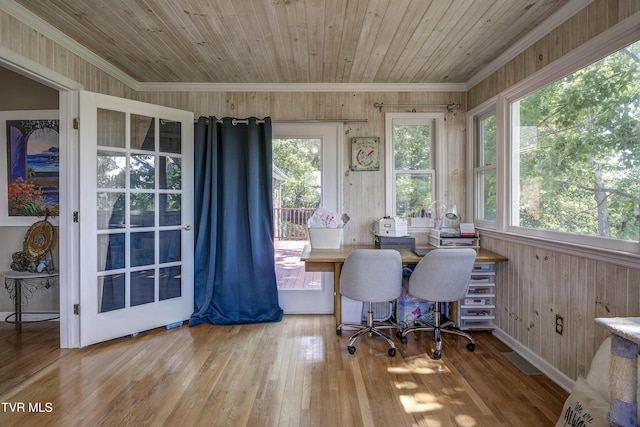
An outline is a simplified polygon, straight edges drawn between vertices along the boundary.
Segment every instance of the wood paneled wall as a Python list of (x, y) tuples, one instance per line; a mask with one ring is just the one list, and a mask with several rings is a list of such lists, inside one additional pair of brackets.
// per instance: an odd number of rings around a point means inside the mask
[(85, 90), (127, 98), (135, 98), (135, 91), (122, 82), (40, 33), (37, 29), (32, 28), (0, 9), (0, 46), (9, 49), (34, 62), (58, 73), (83, 85)]
[(640, 0), (595, 0), (578, 13), (511, 60), (487, 78), (469, 90), (467, 110), (470, 110), (507, 89), (581, 45), (640, 10)]
[[(553, 250), (543, 243), (524, 243), (521, 239), (516, 242), (496, 233), (484, 233), (481, 240), (482, 246), (509, 257), (509, 262), (498, 264), (496, 294), (497, 308), (496, 325), (513, 338), (569, 377), (586, 376), (593, 356), (601, 343), (609, 334), (605, 329), (595, 324), (594, 317), (640, 317), (640, 265), (635, 268), (631, 265), (604, 260), (603, 257), (573, 255), (570, 250)], [(564, 318), (564, 332), (561, 336), (555, 332), (556, 313)]]
[[(269, 116), (274, 120), (337, 119), (367, 119), (366, 123), (345, 123), (342, 147), (342, 163), (338, 169), (343, 179), (343, 203), (342, 212), (347, 212), (352, 219), (345, 229), (344, 242), (355, 244), (373, 244), (373, 236), (370, 231), (372, 221), (385, 215), (385, 205), (384, 154), (381, 160), (381, 170), (373, 172), (354, 172), (349, 170), (350, 154), (350, 138), (354, 136), (380, 136), (382, 152), (385, 144), (384, 116), (386, 112), (404, 111), (400, 108), (386, 108), (381, 112), (372, 106), (377, 102), (388, 104), (434, 104), (465, 103), (465, 94), (456, 92), (406, 93), (321, 92), (315, 93), (260, 92), (256, 93), (208, 93), (192, 92), (186, 93), (147, 92), (139, 94), (139, 100), (194, 111), (196, 117), (214, 115), (218, 117), (229, 116), (242, 118), (252, 116), (262, 117)], [(464, 108), (445, 114), (445, 148), (441, 155), (447, 159), (445, 193), (448, 203), (456, 202), (461, 211), (465, 213), (465, 178), (466, 158), (465, 141), (466, 133), (465, 112)], [(429, 109), (422, 107), (417, 111), (447, 111), (441, 107)]]

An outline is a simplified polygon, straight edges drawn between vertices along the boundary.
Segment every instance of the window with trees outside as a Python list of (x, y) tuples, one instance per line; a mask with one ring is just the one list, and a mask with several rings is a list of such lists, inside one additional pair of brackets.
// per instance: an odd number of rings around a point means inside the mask
[(496, 113), (492, 111), (477, 117), (476, 124), (477, 152), (475, 156), (476, 162), (474, 170), (476, 179), (476, 219), (483, 221), (495, 222), (497, 211), (497, 195), (496, 128)]
[(405, 218), (426, 216), (431, 208), (435, 192), (435, 179), (434, 156), (436, 118), (433, 114), (419, 113), (386, 113), (386, 148), (387, 170), (387, 210), (391, 215)]
[(640, 233), (640, 40), (509, 104), (511, 124), (511, 225), (526, 229), (558, 232), (624, 241), (638, 242)]

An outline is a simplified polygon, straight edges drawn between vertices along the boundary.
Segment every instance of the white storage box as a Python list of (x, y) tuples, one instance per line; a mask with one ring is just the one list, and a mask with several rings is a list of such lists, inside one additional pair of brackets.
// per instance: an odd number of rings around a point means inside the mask
[(308, 231), (309, 231), (310, 241), (312, 249), (318, 249), (339, 248), (342, 238), (343, 228), (309, 228)]
[(408, 236), (407, 221), (401, 218), (397, 217), (386, 217), (379, 220), (374, 223), (374, 234), (377, 236), (384, 236), (397, 237)]

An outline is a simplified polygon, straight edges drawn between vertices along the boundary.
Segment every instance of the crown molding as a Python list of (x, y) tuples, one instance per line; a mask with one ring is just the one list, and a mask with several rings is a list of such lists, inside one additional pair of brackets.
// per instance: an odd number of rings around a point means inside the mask
[(464, 83), (340, 83), (173, 83), (152, 82), (148, 83), (138, 83), (138, 91), (168, 91), (187, 92), (191, 91), (210, 92), (466, 92), (467, 88)]
[(570, 0), (567, 4), (562, 7), (555, 13), (520, 40), (515, 43), (468, 80), (465, 85), (469, 90), (498, 70), (512, 59), (524, 51), (553, 30), (593, 2), (595, 0)]

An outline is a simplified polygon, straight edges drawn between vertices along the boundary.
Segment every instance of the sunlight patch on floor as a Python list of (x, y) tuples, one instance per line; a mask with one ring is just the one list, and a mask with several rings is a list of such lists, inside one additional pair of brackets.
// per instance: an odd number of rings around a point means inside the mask
[(455, 415), (456, 425), (463, 427), (473, 427), (478, 425), (475, 419), (471, 416), (463, 414)]
[(448, 370), (441, 361), (436, 361), (422, 357), (411, 360), (407, 360), (407, 362), (398, 366), (391, 366), (387, 368), (387, 371), (392, 374), (432, 374), (438, 372), (446, 372)]
[(431, 368), (425, 367), (403, 367), (399, 366), (397, 367), (390, 367), (387, 369), (389, 373), (398, 375), (403, 374), (433, 374), (439, 370)]
[(401, 390), (410, 390), (415, 389), (419, 387), (415, 382), (409, 381), (405, 381), (401, 382), (395, 382), (395, 385), (396, 389)]
[(436, 396), (430, 393), (415, 393), (413, 394), (400, 396), (400, 401), (406, 413), (411, 413), (409, 414), (429, 412), (440, 409), (444, 406), (437, 402)]

